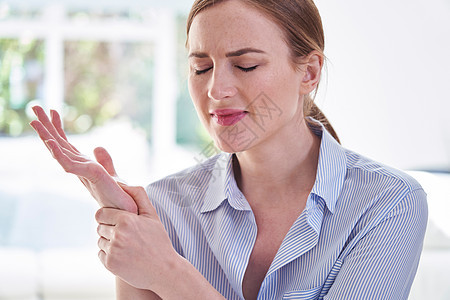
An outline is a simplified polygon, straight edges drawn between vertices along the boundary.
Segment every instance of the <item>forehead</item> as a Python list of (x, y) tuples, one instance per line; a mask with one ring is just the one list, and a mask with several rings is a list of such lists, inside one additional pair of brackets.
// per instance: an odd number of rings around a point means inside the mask
[(227, 51), (247, 47), (264, 48), (263, 51), (269, 51), (275, 47), (286, 47), (283, 38), (283, 33), (277, 25), (272, 20), (259, 10), (255, 8), (236, 0), (228, 0), (215, 5), (206, 9), (198, 14), (193, 21), (190, 30), (188, 45), (190, 51)]

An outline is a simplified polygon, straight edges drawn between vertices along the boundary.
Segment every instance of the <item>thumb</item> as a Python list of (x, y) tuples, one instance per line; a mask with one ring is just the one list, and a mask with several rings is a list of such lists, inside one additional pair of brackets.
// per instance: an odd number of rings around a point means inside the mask
[(143, 187), (139, 186), (137, 187), (129, 186), (125, 184), (119, 182), (120, 187), (128, 194), (132, 197), (136, 204), (138, 208), (138, 215), (145, 215), (153, 217), (158, 217), (157, 213), (155, 209), (152, 204), (151, 204), (147, 194)]
[(113, 163), (112, 159), (107, 150), (102, 147), (98, 147), (94, 149), (94, 154), (96, 159), (98, 163), (100, 163), (111, 176), (116, 177), (118, 177), (117, 176)]

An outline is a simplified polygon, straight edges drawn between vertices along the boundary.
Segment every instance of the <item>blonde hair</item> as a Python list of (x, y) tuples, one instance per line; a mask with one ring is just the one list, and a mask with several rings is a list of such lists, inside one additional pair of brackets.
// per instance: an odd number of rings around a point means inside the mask
[[(285, 35), (285, 40), (291, 52), (294, 64), (298, 64), (299, 58), (305, 57), (313, 51), (315, 51), (325, 59), (324, 46), (325, 42), (323, 28), (321, 18), (317, 8), (312, 0), (240, 0), (252, 6), (263, 12), (277, 24), (281, 28)], [(321, 122), (330, 134), (340, 143), (337, 134), (324, 114), (314, 102), (313, 97), (307, 95), (304, 100), (304, 117), (310, 117)], [(195, 17), (202, 11), (225, 0), (196, 0), (193, 5), (187, 20), (187, 35), (186, 46), (188, 45), (190, 28)], [(317, 126), (307, 118), (305, 118), (310, 126)], [(317, 88), (313, 95), (315, 96)]]

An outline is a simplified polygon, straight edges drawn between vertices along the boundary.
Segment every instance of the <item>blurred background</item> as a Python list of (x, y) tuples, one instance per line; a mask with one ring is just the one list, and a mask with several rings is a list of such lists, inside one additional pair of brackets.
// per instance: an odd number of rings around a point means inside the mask
[[(114, 278), (101, 265), (97, 258), (95, 213), (97, 205), (76, 178), (63, 172), (28, 125), (34, 118), (30, 107), (37, 104), (60, 111), (70, 140), (83, 153), (90, 154), (96, 146), (103, 146), (112, 154), (119, 175), (131, 184), (142, 185), (206, 159), (206, 150), (210, 141), (198, 120), (187, 90), (187, 64), (185, 44), (185, 22), (192, 0), (120, 0), (102, 1), (0, 0), (0, 299), (114, 299)], [(344, 146), (374, 159), (409, 172), (423, 184), (429, 196), (430, 217), (424, 252), (410, 299), (450, 299), (450, 281), (446, 272), (450, 267), (450, 223), (446, 214), (450, 209), (450, 97), (447, 90), (450, 80), (450, 0), (414, 0), (346, 1), (316, 0), (325, 28), (327, 65), (316, 100), (333, 124)]]

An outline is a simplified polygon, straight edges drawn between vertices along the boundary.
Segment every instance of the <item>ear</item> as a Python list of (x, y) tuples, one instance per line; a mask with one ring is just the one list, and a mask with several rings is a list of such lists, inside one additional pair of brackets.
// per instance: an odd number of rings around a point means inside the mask
[(318, 53), (317, 51), (313, 51), (307, 56), (303, 60), (302, 65), (302, 69), (304, 73), (301, 84), (301, 94), (306, 95), (312, 92), (317, 86), (320, 80), (323, 63), (323, 56)]

